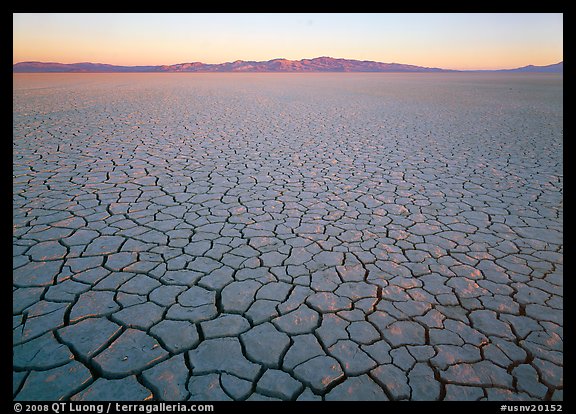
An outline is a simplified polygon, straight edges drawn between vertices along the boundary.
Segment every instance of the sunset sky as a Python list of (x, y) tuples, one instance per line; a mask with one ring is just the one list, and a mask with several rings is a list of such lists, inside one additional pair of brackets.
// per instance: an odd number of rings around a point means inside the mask
[(123, 65), (153, 65), (191, 62), (220, 63), (238, 60), (266, 60), (281, 58), (296, 60), (323, 56), (456, 69), (503, 69), (529, 65), (549, 65), (563, 60), (563, 14), (557, 14), (309, 14), (53, 14), (18, 14), (13, 14), (13, 62), (34, 61), (69, 63), (90, 62)]

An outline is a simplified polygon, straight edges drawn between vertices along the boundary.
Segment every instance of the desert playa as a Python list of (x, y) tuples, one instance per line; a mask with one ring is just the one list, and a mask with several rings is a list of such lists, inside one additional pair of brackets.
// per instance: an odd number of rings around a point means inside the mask
[(484, 73), (262, 73), (124, 74), (13, 74), (13, 394), (15, 400), (371, 400), (563, 400), (563, 74)]

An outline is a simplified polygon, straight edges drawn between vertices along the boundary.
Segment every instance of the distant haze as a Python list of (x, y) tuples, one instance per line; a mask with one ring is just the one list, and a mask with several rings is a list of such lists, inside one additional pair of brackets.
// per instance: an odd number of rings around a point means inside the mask
[[(113, 73), (128, 72), (152, 72), (156, 73), (193, 72), (455, 72), (449, 69), (425, 67), (395, 63), (389, 63), (326, 57), (319, 57), (312, 59), (303, 59), (298, 61), (283, 59), (275, 59), (267, 61), (246, 61), (240, 60), (218, 64), (208, 64), (200, 62), (193, 62), (169, 65), (122, 66), (87, 62), (71, 64), (67, 64), (52, 62), (21, 62), (13, 65), (13, 72), (22, 73), (78, 73), (101, 72)], [(563, 62), (544, 66), (529, 65), (520, 68), (500, 70), (500, 72), (540, 72), (563, 73)]]
[(93, 62), (124, 66), (167, 65), (194, 62), (216, 64), (240, 60), (261, 62), (282, 58), (293, 61), (321, 56), (343, 57), (352, 60), (398, 63), (423, 67), (463, 70), (510, 69), (529, 65), (542, 66), (563, 61), (563, 17), (562, 13), (422, 14), (343, 13), (329, 14), (300, 14), (296, 13), (258, 14), (243, 13), (233, 14), (86, 14), (14, 13), (13, 18), (13, 63), (34, 61), (64, 63)]

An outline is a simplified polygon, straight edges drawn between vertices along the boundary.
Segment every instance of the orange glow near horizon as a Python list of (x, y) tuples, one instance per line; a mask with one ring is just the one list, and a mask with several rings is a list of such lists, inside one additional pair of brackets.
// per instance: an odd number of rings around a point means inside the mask
[(324, 56), (455, 69), (505, 69), (529, 65), (549, 65), (563, 60), (563, 14), (208, 14), (13, 14), (13, 62), (34, 61), (68, 63), (88, 62), (121, 65), (165, 65), (199, 61), (205, 63), (222, 63), (237, 60), (263, 61), (278, 58), (294, 60)]

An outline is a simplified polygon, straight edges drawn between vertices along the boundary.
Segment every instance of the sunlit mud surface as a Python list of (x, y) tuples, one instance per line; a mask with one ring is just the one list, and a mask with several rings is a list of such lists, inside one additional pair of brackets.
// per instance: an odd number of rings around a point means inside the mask
[(13, 164), (13, 391), (16, 400), (321, 400), (563, 400), (563, 137), (562, 76), (532, 74), (50, 74), (14, 75)]

